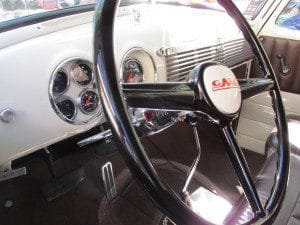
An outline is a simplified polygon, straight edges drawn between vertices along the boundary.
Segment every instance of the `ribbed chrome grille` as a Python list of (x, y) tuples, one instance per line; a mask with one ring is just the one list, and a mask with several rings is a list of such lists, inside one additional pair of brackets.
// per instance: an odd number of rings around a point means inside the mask
[(253, 54), (250, 45), (243, 39), (239, 39), (237, 40), (231, 41), (220, 44), (182, 52), (166, 56), (167, 71), (168, 81), (182, 81), (186, 80), (189, 72), (196, 66), (201, 62), (212, 61), (216, 61), (230, 67), (253, 57)]

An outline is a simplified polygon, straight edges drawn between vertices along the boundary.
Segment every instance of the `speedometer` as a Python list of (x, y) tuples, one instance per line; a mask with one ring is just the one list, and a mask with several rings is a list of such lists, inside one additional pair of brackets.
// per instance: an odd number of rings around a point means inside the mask
[(130, 83), (143, 82), (143, 69), (142, 65), (139, 60), (133, 59), (129, 59), (125, 61), (123, 65), (123, 81), (126, 83)]

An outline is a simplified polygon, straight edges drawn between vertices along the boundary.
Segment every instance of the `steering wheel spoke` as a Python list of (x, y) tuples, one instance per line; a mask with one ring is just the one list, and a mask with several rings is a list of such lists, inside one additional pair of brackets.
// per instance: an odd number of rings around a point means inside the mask
[(265, 215), (265, 212), (261, 202), (256, 188), (249, 169), (247, 162), (243, 153), (237, 142), (233, 129), (230, 125), (224, 125), (226, 126), (220, 127), (220, 131), (221, 137), (226, 148), (226, 152), (234, 169), (239, 181), (243, 189), (248, 202), (250, 205), (255, 215), (260, 217)]
[(248, 79), (239, 79), (238, 81), (241, 87), (242, 99), (246, 99), (263, 92), (266, 91), (268, 91), (274, 88), (274, 81), (270, 79), (264, 78), (250, 78)]
[(196, 98), (194, 90), (195, 86), (193, 81), (183, 83), (181, 82), (159, 83), (126, 83), (122, 84), (122, 89), (128, 106), (138, 108), (143, 108), (163, 110), (175, 111), (196, 111), (197, 109)]

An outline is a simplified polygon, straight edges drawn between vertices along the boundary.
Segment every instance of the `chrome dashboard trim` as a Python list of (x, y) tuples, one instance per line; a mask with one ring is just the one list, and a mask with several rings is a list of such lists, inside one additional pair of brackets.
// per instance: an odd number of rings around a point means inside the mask
[(253, 53), (247, 41), (243, 39), (236, 39), (236, 40), (220, 43), (210, 46), (203, 47), (179, 52), (165, 56), (165, 60), (167, 69), (167, 81), (185, 81), (187, 78), (189, 73), (194, 67), (200, 63), (213, 60), (223, 64), (229, 67), (233, 66), (243, 61), (247, 61), (253, 57)]

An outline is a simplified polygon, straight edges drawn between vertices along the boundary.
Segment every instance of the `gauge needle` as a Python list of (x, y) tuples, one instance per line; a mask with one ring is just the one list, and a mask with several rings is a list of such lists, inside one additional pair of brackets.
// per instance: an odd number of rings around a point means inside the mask
[(85, 104), (86, 105), (88, 105), (89, 104), (91, 100), (91, 96), (90, 96), (86, 99)]

